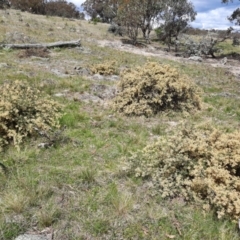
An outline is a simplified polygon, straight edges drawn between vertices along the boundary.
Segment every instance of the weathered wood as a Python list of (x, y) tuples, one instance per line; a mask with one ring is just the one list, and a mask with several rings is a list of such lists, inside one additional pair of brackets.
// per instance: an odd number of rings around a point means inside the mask
[(4, 48), (19, 49), (37, 48), (46, 48), (63, 47), (74, 47), (81, 46), (80, 40), (76, 40), (78, 41), (68, 41), (64, 42), (60, 41), (58, 42), (48, 43), (30, 44), (0, 44), (0, 48)]

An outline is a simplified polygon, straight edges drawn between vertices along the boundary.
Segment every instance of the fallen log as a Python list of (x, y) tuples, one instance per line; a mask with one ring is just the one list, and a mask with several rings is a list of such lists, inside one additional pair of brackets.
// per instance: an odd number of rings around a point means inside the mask
[(81, 46), (80, 40), (76, 40), (78, 41), (65, 41), (67, 42), (62, 41), (50, 43), (46, 43), (32, 44), (0, 44), (0, 48), (4, 48), (19, 49), (39, 48), (46, 48), (63, 47), (74, 47)]

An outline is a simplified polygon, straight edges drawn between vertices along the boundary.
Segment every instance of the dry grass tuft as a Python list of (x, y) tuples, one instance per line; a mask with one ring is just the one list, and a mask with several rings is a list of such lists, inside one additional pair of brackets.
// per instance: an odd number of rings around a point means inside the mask
[(49, 50), (46, 48), (29, 48), (31, 49), (26, 49), (21, 51), (20, 53), (19, 51), (18, 57), (21, 58), (27, 58), (33, 56), (38, 57), (45, 58), (49, 57)]

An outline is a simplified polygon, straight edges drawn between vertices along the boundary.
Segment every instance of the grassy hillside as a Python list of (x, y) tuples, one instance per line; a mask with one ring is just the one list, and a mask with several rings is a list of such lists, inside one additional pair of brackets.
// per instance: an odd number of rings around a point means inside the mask
[[(129, 156), (138, 150), (155, 141), (158, 137), (174, 133), (178, 123), (195, 124), (208, 123), (229, 133), (239, 128), (240, 112), (239, 94), (240, 88), (239, 77), (220, 66), (214, 67), (209, 64), (190, 63), (185, 61), (173, 61), (163, 56), (145, 56), (98, 45), (98, 40), (114, 41), (119, 38), (107, 33), (108, 24), (95, 24), (85, 21), (35, 15), (13, 10), (0, 12), (0, 43), (36, 43), (75, 40), (80, 39), (82, 46), (77, 48), (58, 48), (42, 51), (13, 50), (6, 48), (0, 49), (0, 84), (13, 80), (27, 81), (30, 85), (38, 88), (45, 94), (49, 94), (52, 98), (62, 104), (64, 115), (60, 121), (62, 126), (66, 126), (61, 139), (55, 147), (41, 149), (37, 145), (47, 140), (42, 138), (32, 138), (22, 145), (19, 152), (13, 145), (0, 154), (0, 160), (9, 170), (8, 176), (0, 173), (0, 240), (14, 239), (19, 235), (27, 232), (42, 233), (54, 233), (54, 239), (117, 239), (217, 239), (227, 240), (240, 239), (236, 223), (228, 219), (218, 219), (213, 211), (204, 211), (199, 204), (188, 204), (181, 198), (166, 200), (151, 194), (151, 185), (148, 181), (137, 178), (122, 171)], [(203, 91), (203, 110), (194, 114), (167, 111), (152, 117), (127, 117), (113, 111), (108, 104), (115, 88), (118, 77), (113, 77), (83, 74), (82, 70), (87, 71), (98, 64), (114, 61), (116, 71), (114, 75), (118, 76), (123, 69), (144, 65), (149, 60), (168, 64), (175, 67), (181, 74), (187, 74)]]

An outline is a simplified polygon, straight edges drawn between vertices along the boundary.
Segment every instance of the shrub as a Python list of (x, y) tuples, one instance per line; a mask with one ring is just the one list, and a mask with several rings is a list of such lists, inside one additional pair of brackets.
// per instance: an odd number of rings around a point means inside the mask
[(233, 219), (239, 219), (240, 210), (240, 132), (225, 133), (209, 126), (202, 127), (186, 126), (175, 131), (173, 135), (166, 137), (160, 137), (158, 141), (149, 145), (131, 157), (129, 169), (136, 177), (141, 177), (152, 181), (155, 191), (164, 198), (184, 197), (188, 201), (200, 202), (206, 210), (212, 209), (216, 211), (218, 218), (229, 217)]
[[(71, 2), (60, 0), (52, 0), (50, 1), (46, 1), (44, 4), (45, 9), (45, 13), (46, 15), (63, 17), (70, 18), (78, 18), (80, 17), (80, 13), (78, 10), (77, 6)], [(83, 17), (83, 13), (81, 13), (81, 17)]]
[(2, 146), (8, 144), (12, 142), (18, 149), (21, 142), (28, 136), (32, 135), (34, 130), (33, 127), (37, 127), (40, 129), (47, 130), (53, 127), (59, 127), (58, 119), (62, 115), (60, 112), (60, 105), (56, 102), (52, 100), (48, 97), (43, 97), (43, 95), (36, 89), (27, 85), (26, 83), (18, 81), (13, 82), (5, 83), (1, 86), (0, 91), (0, 133), (1, 137), (0, 142)]
[(94, 25), (98, 24), (98, 23), (102, 22), (101, 18), (97, 17), (93, 18), (92, 17), (92, 21)]
[(0, 0), (0, 9), (2, 9), (9, 8), (11, 4), (10, 3), (8, 0)]
[(97, 73), (101, 75), (109, 75), (116, 74), (117, 70), (116, 69), (116, 62), (112, 61), (109, 61), (105, 62), (101, 64), (97, 64), (93, 66), (90, 67), (90, 69), (92, 73), (93, 74), (97, 74)]
[(113, 101), (113, 107), (114, 109), (127, 115), (135, 115), (139, 116), (141, 115), (150, 116), (167, 109), (188, 111), (201, 108), (201, 103), (199, 95), (200, 89), (189, 79), (185, 76), (180, 76), (176, 69), (172, 68), (171, 66), (158, 64), (159, 63), (149, 62), (145, 66), (139, 67), (135, 69), (124, 71), (121, 76), (122, 78), (119, 84), (119, 93)]
[(112, 33), (116, 35), (123, 36), (123, 29), (119, 24), (113, 23), (109, 26), (108, 31), (108, 32)]
[(180, 45), (184, 46), (185, 50), (185, 54), (189, 56), (194, 55), (199, 56), (206, 55), (210, 55), (215, 58), (215, 53), (218, 53), (222, 51), (216, 46), (220, 43), (223, 42), (230, 37), (233, 30), (231, 27), (225, 31), (210, 31), (198, 41), (194, 40), (196, 39), (191, 39), (187, 34), (183, 35), (179, 38), (178, 45)]
[(39, 14), (63, 17), (70, 18), (84, 18), (84, 13), (80, 13), (76, 5), (70, 2), (63, 0), (52, 0), (48, 1), (42, 0), (11, 0), (11, 6), (16, 9), (22, 10), (23, 11), (27, 11), (35, 14)]
[(236, 36), (233, 37), (232, 45), (235, 46), (239, 46), (240, 44), (240, 38)]
[(188, 37), (186, 41), (182, 43), (181, 43), (185, 48), (185, 52), (187, 56), (197, 56), (210, 55), (213, 57), (215, 57), (215, 53), (221, 52), (220, 51), (220, 50), (217, 46), (218, 41), (210, 36), (209, 38), (209, 35), (206, 35), (198, 42)]

